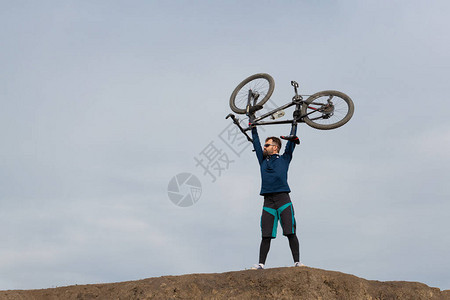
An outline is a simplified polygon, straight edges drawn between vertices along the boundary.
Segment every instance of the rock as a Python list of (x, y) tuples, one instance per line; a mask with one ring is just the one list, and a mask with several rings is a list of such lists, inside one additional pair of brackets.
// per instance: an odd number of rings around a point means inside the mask
[(437, 288), (430, 287), (422, 283), (398, 281), (383, 282), (363, 279), (348, 274), (305, 267), (290, 267), (259, 270), (250, 270), (230, 272), (215, 274), (194, 274), (178, 276), (166, 276), (135, 281), (105, 284), (80, 285), (40, 290), (30, 290), (0, 291), (0, 299), (33, 299), (37, 300), (44, 299), (164, 299), (172, 298), (179, 299), (294, 299), (383, 299), (450, 299), (450, 290), (442, 291)]

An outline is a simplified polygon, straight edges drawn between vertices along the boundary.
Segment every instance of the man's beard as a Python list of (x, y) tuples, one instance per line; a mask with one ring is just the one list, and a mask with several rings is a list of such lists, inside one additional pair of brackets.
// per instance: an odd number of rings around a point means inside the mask
[(268, 151), (267, 150), (263, 150), (263, 157), (266, 158), (269, 156)]

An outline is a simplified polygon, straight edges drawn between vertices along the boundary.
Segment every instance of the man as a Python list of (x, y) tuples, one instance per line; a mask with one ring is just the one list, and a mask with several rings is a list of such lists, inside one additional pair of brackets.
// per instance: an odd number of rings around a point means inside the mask
[(264, 196), (264, 202), (261, 220), (262, 240), (260, 245), (259, 264), (255, 265), (252, 269), (264, 269), (265, 262), (270, 248), (271, 239), (275, 238), (277, 233), (278, 220), (280, 220), (284, 235), (288, 238), (291, 251), (294, 262), (294, 266), (302, 266), (299, 257), (299, 242), (296, 233), (296, 224), (293, 206), (289, 196), (290, 190), (287, 180), (287, 174), (289, 166), (295, 146), (299, 141), (295, 135), (297, 126), (293, 125), (291, 131), (291, 135), (283, 138), (288, 140), (283, 155), (278, 154), (281, 148), (281, 140), (276, 137), (268, 137), (265, 141), (264, 147), (262, 150), (256, 126), (252, 128), (252, 132), (253, 144), (260, 167), (261, 177), (262, 181), (260, 195)]

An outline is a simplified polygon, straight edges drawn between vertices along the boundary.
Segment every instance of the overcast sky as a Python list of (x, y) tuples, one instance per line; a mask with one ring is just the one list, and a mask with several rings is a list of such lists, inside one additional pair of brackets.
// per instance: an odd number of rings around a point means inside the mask
[[(258, 262), (262, 202), (258, 164), (250, 147), (236, 154), (226, 142), (230, 95), (238, 82), (259, 71), (271, 74), (276, 82), (272, 103), (285, 104), (294, 96), (290, 81), (297, 80), (304, 95), (332, 88), (347, 93), (355, 103), (355, 116), (343, 127), (325, 132), (300, 124), (298, 133), (302, 143), (296, 148), (288, 177), (297, 218), (302, 262), (308, 266), (353, 274), (367, 279), (419, 281), (443, 289), (450, 289), (450, 127), (449, 110), (450, 37), (449, 1), (351, 1), (103, 1), (0, 1), (0, 290), (42, 288), (78, 284), (117, 282), (167, 275), (220, 272), (246, 269)], [(189, 207), (178, 207), (168, 198), (168, 183), (179, 173), (191, 173), (201, 181), (202, 193), (198, 202)], [(267, 268), (293, 265), (287, 239), (279, 231), (268, 256)], [(212, 145), (230, 162), (214, 179), (195, 162)], [(288, 134), (289, 126), (279, 125), (260, 131), (260, 136)]]

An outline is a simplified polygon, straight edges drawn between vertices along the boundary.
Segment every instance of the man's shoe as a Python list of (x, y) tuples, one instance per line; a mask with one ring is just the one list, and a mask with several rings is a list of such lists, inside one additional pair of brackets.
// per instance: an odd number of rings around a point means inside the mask
[(264, 264), (260, 263), (258, 264), (256, 264), (251, 268), (255, 270), (264, 269)]
[(304, 267), (305, 265), (300, 262), (295, 262), (294, 267)]

